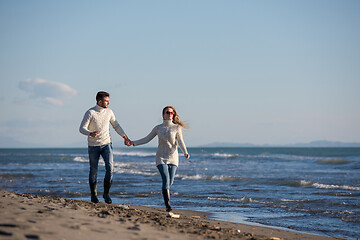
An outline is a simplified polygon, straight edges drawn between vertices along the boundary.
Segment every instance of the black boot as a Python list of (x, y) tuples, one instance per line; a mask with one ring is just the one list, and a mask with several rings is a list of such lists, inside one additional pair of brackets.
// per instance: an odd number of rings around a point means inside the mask
[(172, 209), (170, 205), (170, 193), (169, 189), (162, 189), (162, 192), (166, 208), (167, 213), (168, 212), (172, 211)]
[(96, 182), (94, 183), (89, 183), (91, 194), (91, 202), (96, 203), (100, 202), (99, 201), (97, 197), (97, 184)]
[(112, 182), (107, 182), (109, 181), (104, 180), (104, 190), (103, 197), (106, 203), (111, 204), (112, 202), (112, 201), (109, 195), (109, 191), (111, 187)]

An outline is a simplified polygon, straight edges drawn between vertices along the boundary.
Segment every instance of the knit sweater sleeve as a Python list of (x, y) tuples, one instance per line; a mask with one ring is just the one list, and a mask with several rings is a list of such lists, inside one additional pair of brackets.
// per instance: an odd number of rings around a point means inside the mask
[(113, 127), (118, 134), (122, 137), (124, 137), (126, 135), (124, 131), (121, 127), (117, 120), (116, 119), (114, 114), (111, 110), (110, 122)]
[(180, 148), (184, 154), (188, 154), (187, 149), (183, 140), (182, 131), (181, 127), (179, 125), (179, 128), (177, 132), (176, 137), (178, 144)]
[(90, 122), (91, 116), (90, 111), (87, 111), (84, 116), (82, 122), (81, 122), (79, 130), (80, 132), (81, 133), (88, 136), (90, 135), (91, 131), (88, 130), (88, 127)]
[(157, 127), (154, 127), (150, 133), (145, 137), (141, 139), (134, 141), (133, 140), (134, 146), (142, 145), (147, 143), (151, 141), (157, 134)]

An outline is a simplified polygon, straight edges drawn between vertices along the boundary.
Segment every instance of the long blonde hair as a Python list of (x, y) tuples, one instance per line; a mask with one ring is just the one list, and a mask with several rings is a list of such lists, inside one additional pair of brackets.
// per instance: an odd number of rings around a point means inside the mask
[(174, 113), (172, 121), (174, 124), (178, 124), (180, 126), (184, 128), (189, 128), (180, 120), (179, 116), (176, 111), (174, 107), (172, 106), (168, 106), (164, 107), (164, 108), (162, 112), (163, 116), (165, 115), (166, 111), (168, 108), (172, 109)]

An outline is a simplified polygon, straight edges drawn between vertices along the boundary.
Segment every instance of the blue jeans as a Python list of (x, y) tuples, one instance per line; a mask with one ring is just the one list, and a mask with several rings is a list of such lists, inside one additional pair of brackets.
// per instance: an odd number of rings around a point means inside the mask
[(89, 183), (93, 183), (97, 182), (97, 178), (98, 164), (100, 156), (101, 155), (105, 163), (105, 167), (106, 171), (104, 180), (110, 182), (112, 181), (113, 173), (113, 154), (112, 143), (100, 146), (88, 146), (89, 161), (90, 165), (89, 179)]
[(162, 189), (170, 189), (170, 186), (173, 184), (175, 175), (177, 168), (177, 166), (176, 165), (168, 164), (158, 164), (157, 167), (161, 175), (162, 179)]

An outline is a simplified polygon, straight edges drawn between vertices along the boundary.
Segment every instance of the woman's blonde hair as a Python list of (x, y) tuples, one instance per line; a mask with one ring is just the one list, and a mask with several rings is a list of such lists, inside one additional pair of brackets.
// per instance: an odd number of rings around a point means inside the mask
[(173, 110), (174, 113), (172, 121), (175, 124), (177, 124), (184, 128), (189, 128), (180, 120), (179, 116), (176, 111), (174, 107), (172, 106), (167, 106), (163, 109), (162, 113), (164, 117), (165, 114), (167, 109), (169, 109), (169, 108)]

